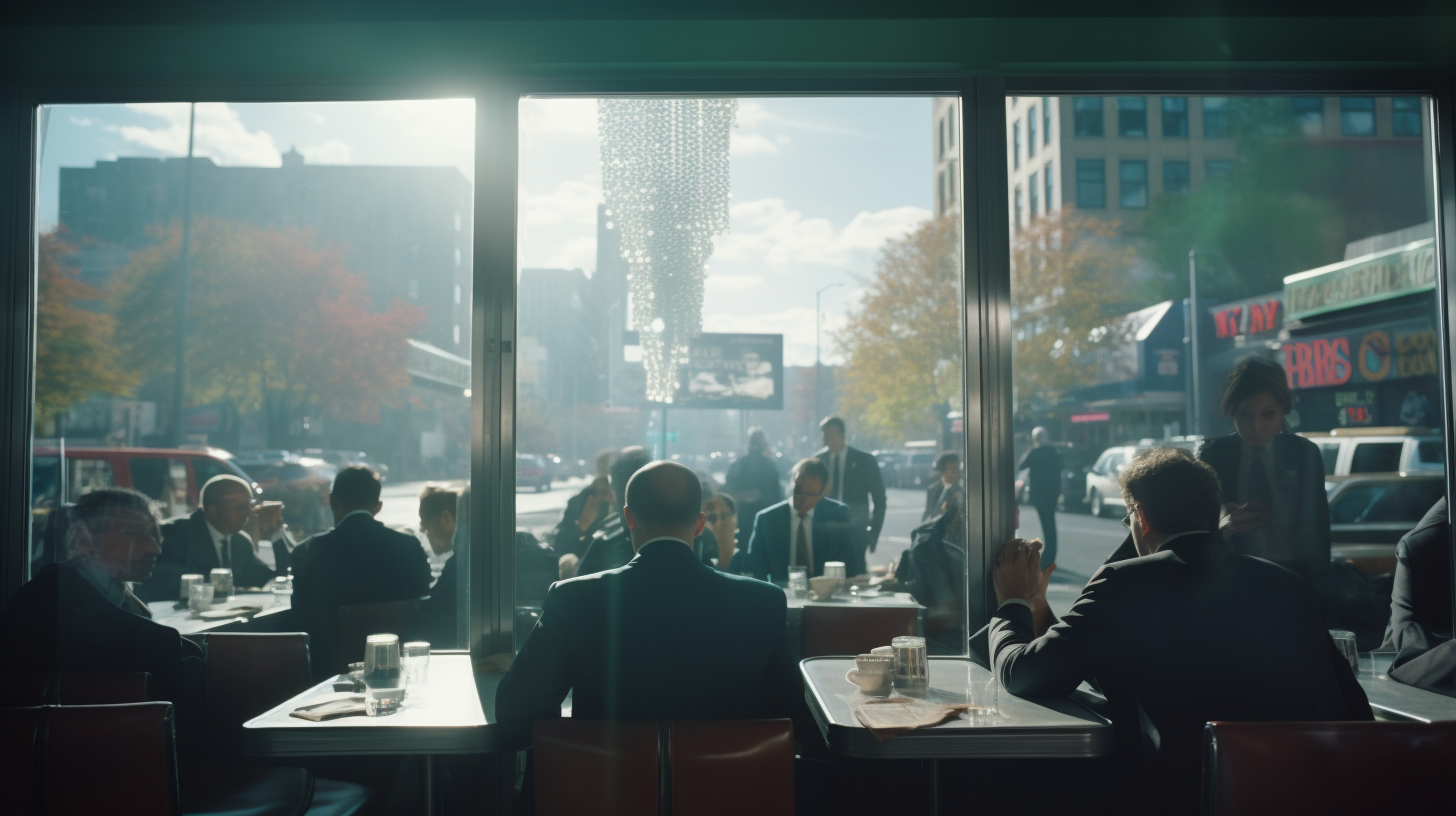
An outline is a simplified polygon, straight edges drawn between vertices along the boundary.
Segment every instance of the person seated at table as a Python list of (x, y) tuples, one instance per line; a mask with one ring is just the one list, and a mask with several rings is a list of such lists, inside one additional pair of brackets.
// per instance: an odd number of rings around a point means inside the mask
[(934, 470), (939, 477), (927, 487), (925, 508), (921, 519), (922, 523), (938, 518), (943, 513), (944, 499), (947, 492), (960, 486), (962, 477), (962, 466), (959, 454), (952, 452), (943, 452), (935, 459)]
[(626, 566), (555, 583), (545, 597), (541, 614), (496, 693), (496, 710), (502, 723), (557, 717), (568, 691), (572, 694), (574, 719), (706, 719), (790, 716), (795, 696), (793, 668), (785, 651), (786, 599), (778, 587), (711, 569), (693, 554), (691, 542), (705, 526), (701, 484), (691, 469), (661, 460), (639, 470), (626, 485), (623, 516), (636, 556)]
[(1069, 695), (1081, 682), (1095, 680), (1108, 697), (1121, 766), (1140, 776), (1122, 789), (1136, 790), (1140, 805), (1162, 812), (1198, 813), (1204, 723), (1216, 720), (1371, 720), (1367, 697), (1326, 631), (1315, 592), (1303, 578), (1266, 560), (1236, 554), (1218, 533), (1220, 487), (1212, 468), (1180, 449), (1154, 448), (1140, 455), (1125, 470), (1120, 481), (1138, 557), (1100, 567), (1065, 617), (1054, 626), (1045, 595), (1050, 569), (1040, 569), (1040, 543), (1013, 539), (998, 554), (992, 578), (999, 605), (989, 624), (989, 646), (995, 671), (1007, 692), (1026, 697)]
[(294, 589), (290, 604), (299, 622), (309, 634), (315, 679), (324, 679), (342, 669), (334, 660), (338, 650), (338, 620), (341, 606), (423, 598), (430, 593), (431, 571), (423, 549), (416, 537), (392, 530), (374, 518), (380, 510), (381, 479), (367, 467), (355, 465), (341, 470), (334, 479), (329, 501), (336, 525), (332, 530), (310, 537), (294, 551)]
[(214, 568), (232, 568), (235, 587), (264, 587), (276, 574), (256, 556), (255, 542), (260, 539), (274, 540), (283, 537), (282, 504), (272, 503), (255, 511), (253, 489), (248, 482), (236, 476), (224, 474), (208, 479), (199, 492), (201, 508), (184, 518), (175, 519), (162, 525), (162, 553), (150, 578), (140, 586), (138, 594), (147, 601), (178, 600), (181, 574), (197, 574), (208, 576)]
[(1416, 526), (1402, 537), (1397, 545), (1390, 621), (1383, 647), (1397, 652), (1389, 672), (1391, 679), (1456, 698), (1456, 644), (1452, 638), (1451, 604), (1452, 600), (1450, 534), (1447, 499), (1443, 497), (1435, 503)]
[(551, 539), (553, 549), (563, 554), (569, 553), (580, 558), (588, 547), (596, 531), (600, 529), (618, 504), (609, 476), (613, 455), (613, 451), (604, 451), (596, 457), (595, 477), (592, 482), (568, 500), (561, 519), (553, 532)]
[[(629, 531), (622, 517), (622, 504), (625, 500), (626, 486), (632, 475), (652, 461), (644, 448), (635, 446), (623, 450), (620, 457), (611, 466), (611, 493), (617, 503), (613, 512), (593, 535), (581, 558), (574, 575), (587, 575), (623, 566), (634, 557)], [(716, 553), (715, 543), (710, 540), (712, 534), (703, 534), (694, 539), (694, 550), (701, 558), (706, 551), (709, 557)]]
[[(738, 528), (736, 503), (733, 497), (724, 493), (719, 493), (705, 500), (704, 507), (706, 522), (706, 532), (712, 536), (714, 546), (712, 554), (703, 560), (711, 563), (721, 569), (728, 569), (736, 554), (738, 548), (737, 537)], [(708, 547), (698, 552), (701, 559)], [(704, 540), (709, 536), (703, 535), (698, 540)]]
[(792, 497), (763, 510), (755, 517), (746, 552), (739, 552), (730, 570), (776, 582), (786, 582), (790, 566), (807, 566), (811, 577), (822, 576), (826, 561), (845, 562), (847, 576), (865, 573), (863, 550), (856, 546), (851, 535), (851, 519), (848, 506), (824, 495), (829, 479), (829, 468), (821, 459), (809, 458), (796, 463), (791, 473)]
[(421, 624), (425, 638), (439, 648), (454, 648), (457, 642), (456, 622), (458, 617), (457, 604), (459, 593), (458, 559), (453, 556), (453, 540), (457, 527), (457, 512), (461, 494), (446, 487), (428, 484), (419, 495), (419, 510), (420, 530), (424, 533), (431, 550), (436, 556), (445, 556), (446, 560), (439, 576), (430, 590), (430, 596), (421, 608)]
[(966, 607), (965, 491), (957, 484), (943, 494), (935, 519), (911, 532), (911, 546), (901, 557), (894, 571), (894, 580), (925, 607), (924, 624), (928, 650), (934, 654), (959, 655), (965, 652), (966, 638), (964, 623)]
[(202, 649), (180, 636), (177, 630), (152, 621), (145, 605), (128, 588), (127, 583), (147, 581), (162, 553), (159, 526), (150, 499), (138, 492), (125, 489), (101, 489), (84, 495), (68, 507), (66, 532), (56, 562), (43, 567), (12, 599), (0, 624), (0, 642), (8, 671), (149, 672), (153, 699), (171, 701), (176, 707), (179, 739), (195, 744), (195, 733), (202, 723)]

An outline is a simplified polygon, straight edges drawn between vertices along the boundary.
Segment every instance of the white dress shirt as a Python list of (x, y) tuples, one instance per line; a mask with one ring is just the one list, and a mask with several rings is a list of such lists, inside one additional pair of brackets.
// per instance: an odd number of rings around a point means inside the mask
[(791, 502), (789, 506), (790, 514), (789, 537), (789, 566), (806, 566), (812, 574), (813, 564), (813, 537), (812, 526), (813, 510), (809, 511), (804, 517), (803, 521), (806, 526), (805, 535), (808, 548), (809, 563), (801, 564), (797, 559), (797, 538), (800, 518), (797, 512), (793, 507)]
[(848, 447), (837, 453), (831, 451), (829, 455), (830, 459), (826, 464), (830, 466), (831, 489), (829, 497), (842, 501), (843, 493), (843, 476)]

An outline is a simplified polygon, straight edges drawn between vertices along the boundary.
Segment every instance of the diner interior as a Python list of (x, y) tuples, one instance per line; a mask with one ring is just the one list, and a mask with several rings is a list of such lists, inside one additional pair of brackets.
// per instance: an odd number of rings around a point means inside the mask
[(0, 11), (0, 258), (0, 526), (0, 796), (12, 814), (705, 814), (1432, 813), (1456, 811), (1456, 544), (1446, 512), (1456, 458), (1451, 267), (1456, 264), (1456, 3), (1108, 2), (705, 2), (122, 2), (76, 1)]

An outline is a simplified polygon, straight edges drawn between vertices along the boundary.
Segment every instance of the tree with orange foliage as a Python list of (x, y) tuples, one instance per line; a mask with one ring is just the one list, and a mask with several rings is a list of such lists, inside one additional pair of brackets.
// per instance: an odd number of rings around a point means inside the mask
[[(230, 400), (243, 410), (283, 411), (283, 416), (270, 415), (270, 430), (306, 416), (328, 415), (346, 419), (376, 418), (378, 405), (398, 405), (409, 381), (407, 337), (425, 320), (422, 308), (397, 301), (381, 312), (372, 310), (363, 276), (346, 267), (342, 250), (316, 246), (311, 230), (266, 229), (223, 219), (199, 218), (193, 223), (186, 349), (188, 404)], [(134, 254), (129, 265), (119, 272), (111, 294), (124, 361), (154, 376), (171, 377), (180, 258), (180, 225), (163, 230), (159, 242)]]
[(85, 302), (101, 303), (104, 292), (79, 279), (79, 270), (66, 264), (76, 249), (64, 239), (64, 227), (39, 235), (38, 260), (38, 291), (36, 325), (35, 426), (40, 433), (47, 433), (52, 421), (64, 411), (90, 396), (99, 394), (114, 395), (126, 393), (135, 381), (135, 373), (120, 365), (113, 341), (116, 326), (112, 315), (83, 308)]

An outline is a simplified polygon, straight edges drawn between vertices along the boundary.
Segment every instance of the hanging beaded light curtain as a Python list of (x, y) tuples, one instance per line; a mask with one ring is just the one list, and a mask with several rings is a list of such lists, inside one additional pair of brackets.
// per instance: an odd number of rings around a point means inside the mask
[(732, 99), (599, 99), (597, 103), (606, 227), (620, 231), (622, 256), (627, 262), (633, 328), (638, 332), (646, 378), (646, 399), (670, 404), (677, 390), (680, 366), (687, 362), (690, 340), (701, 332), (706, 265), (713, 249), (712, 237), (728, 231), (730, 129), (735, 125), (737, 101)]

